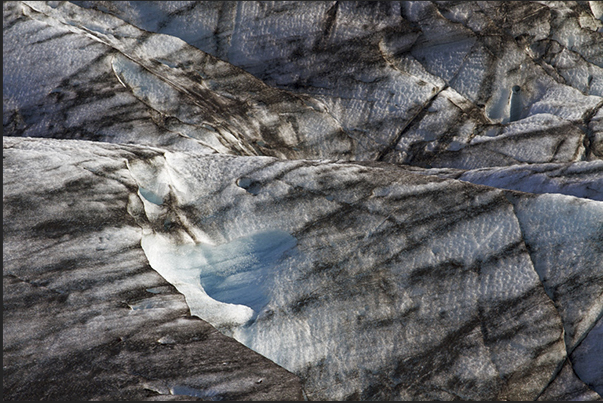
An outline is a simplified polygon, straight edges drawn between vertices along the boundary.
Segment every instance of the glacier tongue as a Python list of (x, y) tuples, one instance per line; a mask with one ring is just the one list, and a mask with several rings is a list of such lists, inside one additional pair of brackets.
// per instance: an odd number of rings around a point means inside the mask
[(603, 287), (603, 22), (598, 2), (49, 2), (9, 1), (3, 3), (4, 331), (4, 397), (15, 400), (155, 400), (160, 399), (309, 400), (595, 400), (601, 397)]

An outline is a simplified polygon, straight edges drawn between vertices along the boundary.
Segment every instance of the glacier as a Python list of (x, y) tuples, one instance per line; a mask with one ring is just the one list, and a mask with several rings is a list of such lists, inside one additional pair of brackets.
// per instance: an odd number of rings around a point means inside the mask
[(603, 339), (603, 12), (598, 2), (185, 2), (9, 1), (3, 3), (3, 389), (6, 400), (600, 400), (603, 394), (601, 354)]

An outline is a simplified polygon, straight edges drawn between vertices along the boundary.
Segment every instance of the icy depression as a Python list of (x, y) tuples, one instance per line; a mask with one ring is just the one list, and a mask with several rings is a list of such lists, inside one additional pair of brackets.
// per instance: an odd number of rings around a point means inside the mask
[(61, 398), (150, 400), (174, 395), (194, 399), (309, 400), (598, 400), (603, 391), (603, 8), (595, 2), (4, 2), (3, 98), (4, 238), (4, 395), (11, 399)]

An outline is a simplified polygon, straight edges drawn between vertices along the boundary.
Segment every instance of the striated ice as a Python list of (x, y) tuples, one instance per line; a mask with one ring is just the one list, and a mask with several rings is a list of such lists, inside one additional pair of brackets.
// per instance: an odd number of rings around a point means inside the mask
[(563, 400), (599, 398), (601, 365), (603, 182), (603, 61), (601, 8), (597, 2), (11, 2), (3, 2), (4, 259), (4, 345), (5, 397), (15, 400), (121, 400), (169, 399), (286, 400), (305, 397), (314, 400)]
[(588, 251), (601, 249), (601, 242), (603, 238), (603, 203), (584, 199), (577, 199), (569, 196), (553, 194), (544, 194), (537, 197), (523, 200), (516, 203), (515, 208), (526, 244), (529, 249), (536, 270), (541, 279), (547, 294), (554, 300), (565, 325), (565, 336), (569, 353), (573, 350), (592, 328), (603, 312), (603, 257), (597, 254), (589, 256)]
[[(476, 376), (469, 368), (480, 368), (478, 383), (490, 391), (492, 379), (526, 371), (532, 366), (531, 350), (544, 343), (552, 346), (542, 364), (553, 369), (563, 346), (561, 323), (549, 316), (552, 306), (548, 298), (536, 291), (541, 283), (523, 242), (521, 217), (517, 218), (514, 207), (499, 191), (486, 188), (479, 190), (454, 182), (359, 165), (311, 161), (280, 161), (266, 158), (230, 157), (210, 158), (173, 152), (152, 158), (155, 173), (166, 166), (172, 176), (188, 186), (185, 199), (171, 197), (174, 212), (186, 206), (187, 225), (170, 232), (149, 223), (154, 230), (143, 237), (142, 245), (152, 267), (184, 294), (192, 312), (271, 360), (302, 376), (310, 396), (341, 399), (354, 393), (369, 393), (372, 372), (398, 371), (396, 362), (429, 352), (447, 334), (460, 332), (466, 339), (464, 358), (443, 364), (467, 383)], [(522, 383), (514, 387), (531, 395), (550, 375), (540, 372), (534, 384)], [(491, 316), (504, 317), (503, 323), (483, 323), (484, 329), (472, 326), (473, 317)], [(526, 299), (533, 301), (515, 317), (501, 306), (520, 304)], [(228, 221), (215, 221), (225, 202), (236, 219)], [(514, 336), (508, 341), (479, 341), (500, 333), (512, 332)], [(548, 323), (536, 333), (522, 326), (523, 321)], [(418, 213), (417, 206), (430, 200), (433, 211)], [(206, 180), (222, 176), (218, 182), (229, 185), (215, 188)], [(184, 233), (193, 234), (217, 241), (193, 241)], [(438, 317), (438, 330), (427, 331), (432, 317)], [(394, 395), (407, 398), (418, 395), (397, 390)], [(295, 204), (287, 201), (292, 190), (298, 195)], [(278, 223), (279, 230), (270, 229), (269, 223)], [(370, 330), (374, 325), (382, 330), (376, 334)], [(475, 392), (456, 390), (470, 397)], [(253, 193), (245, 189), (258, 184)], [(378, 345), (379, 353), (367, 347)], [(437, 375), (428, 382), (439, 383)], [(495, 355), (488, 359), (487, 348)], [(332, 224), (338, 231), (327, 231)]]
[(596, 324), (584, 339), (571, 354), (571, 358), (574, 365), (574, 370), (583, 381), (590, 385), (599, 395), (603, 394), (603, 367), (600, 363), (600, 358), (603, 353), (603, 343), (600, 342), (603, 338), (603, 316), (598, 319)]

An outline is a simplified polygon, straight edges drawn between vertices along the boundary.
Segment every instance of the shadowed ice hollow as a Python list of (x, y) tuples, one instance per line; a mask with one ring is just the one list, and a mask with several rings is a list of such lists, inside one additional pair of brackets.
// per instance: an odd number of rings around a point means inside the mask
[(296, 238), (283, 231), (275, 230), (251, 234), (220, 245), (212, 245), (203, 243), (193, 244), (171, 244), (167, 238), (160, 235), (146, 235), (142, 241), (142, 246), (152, 266), (164, 277), (185, 295), (192, 314), (207, 320), (215, 326), (242, 325), (254, 318), (261, 309), (269, 300), (267, 293), (274, 278), (273, 269), (284, 253), (296, 245)]

